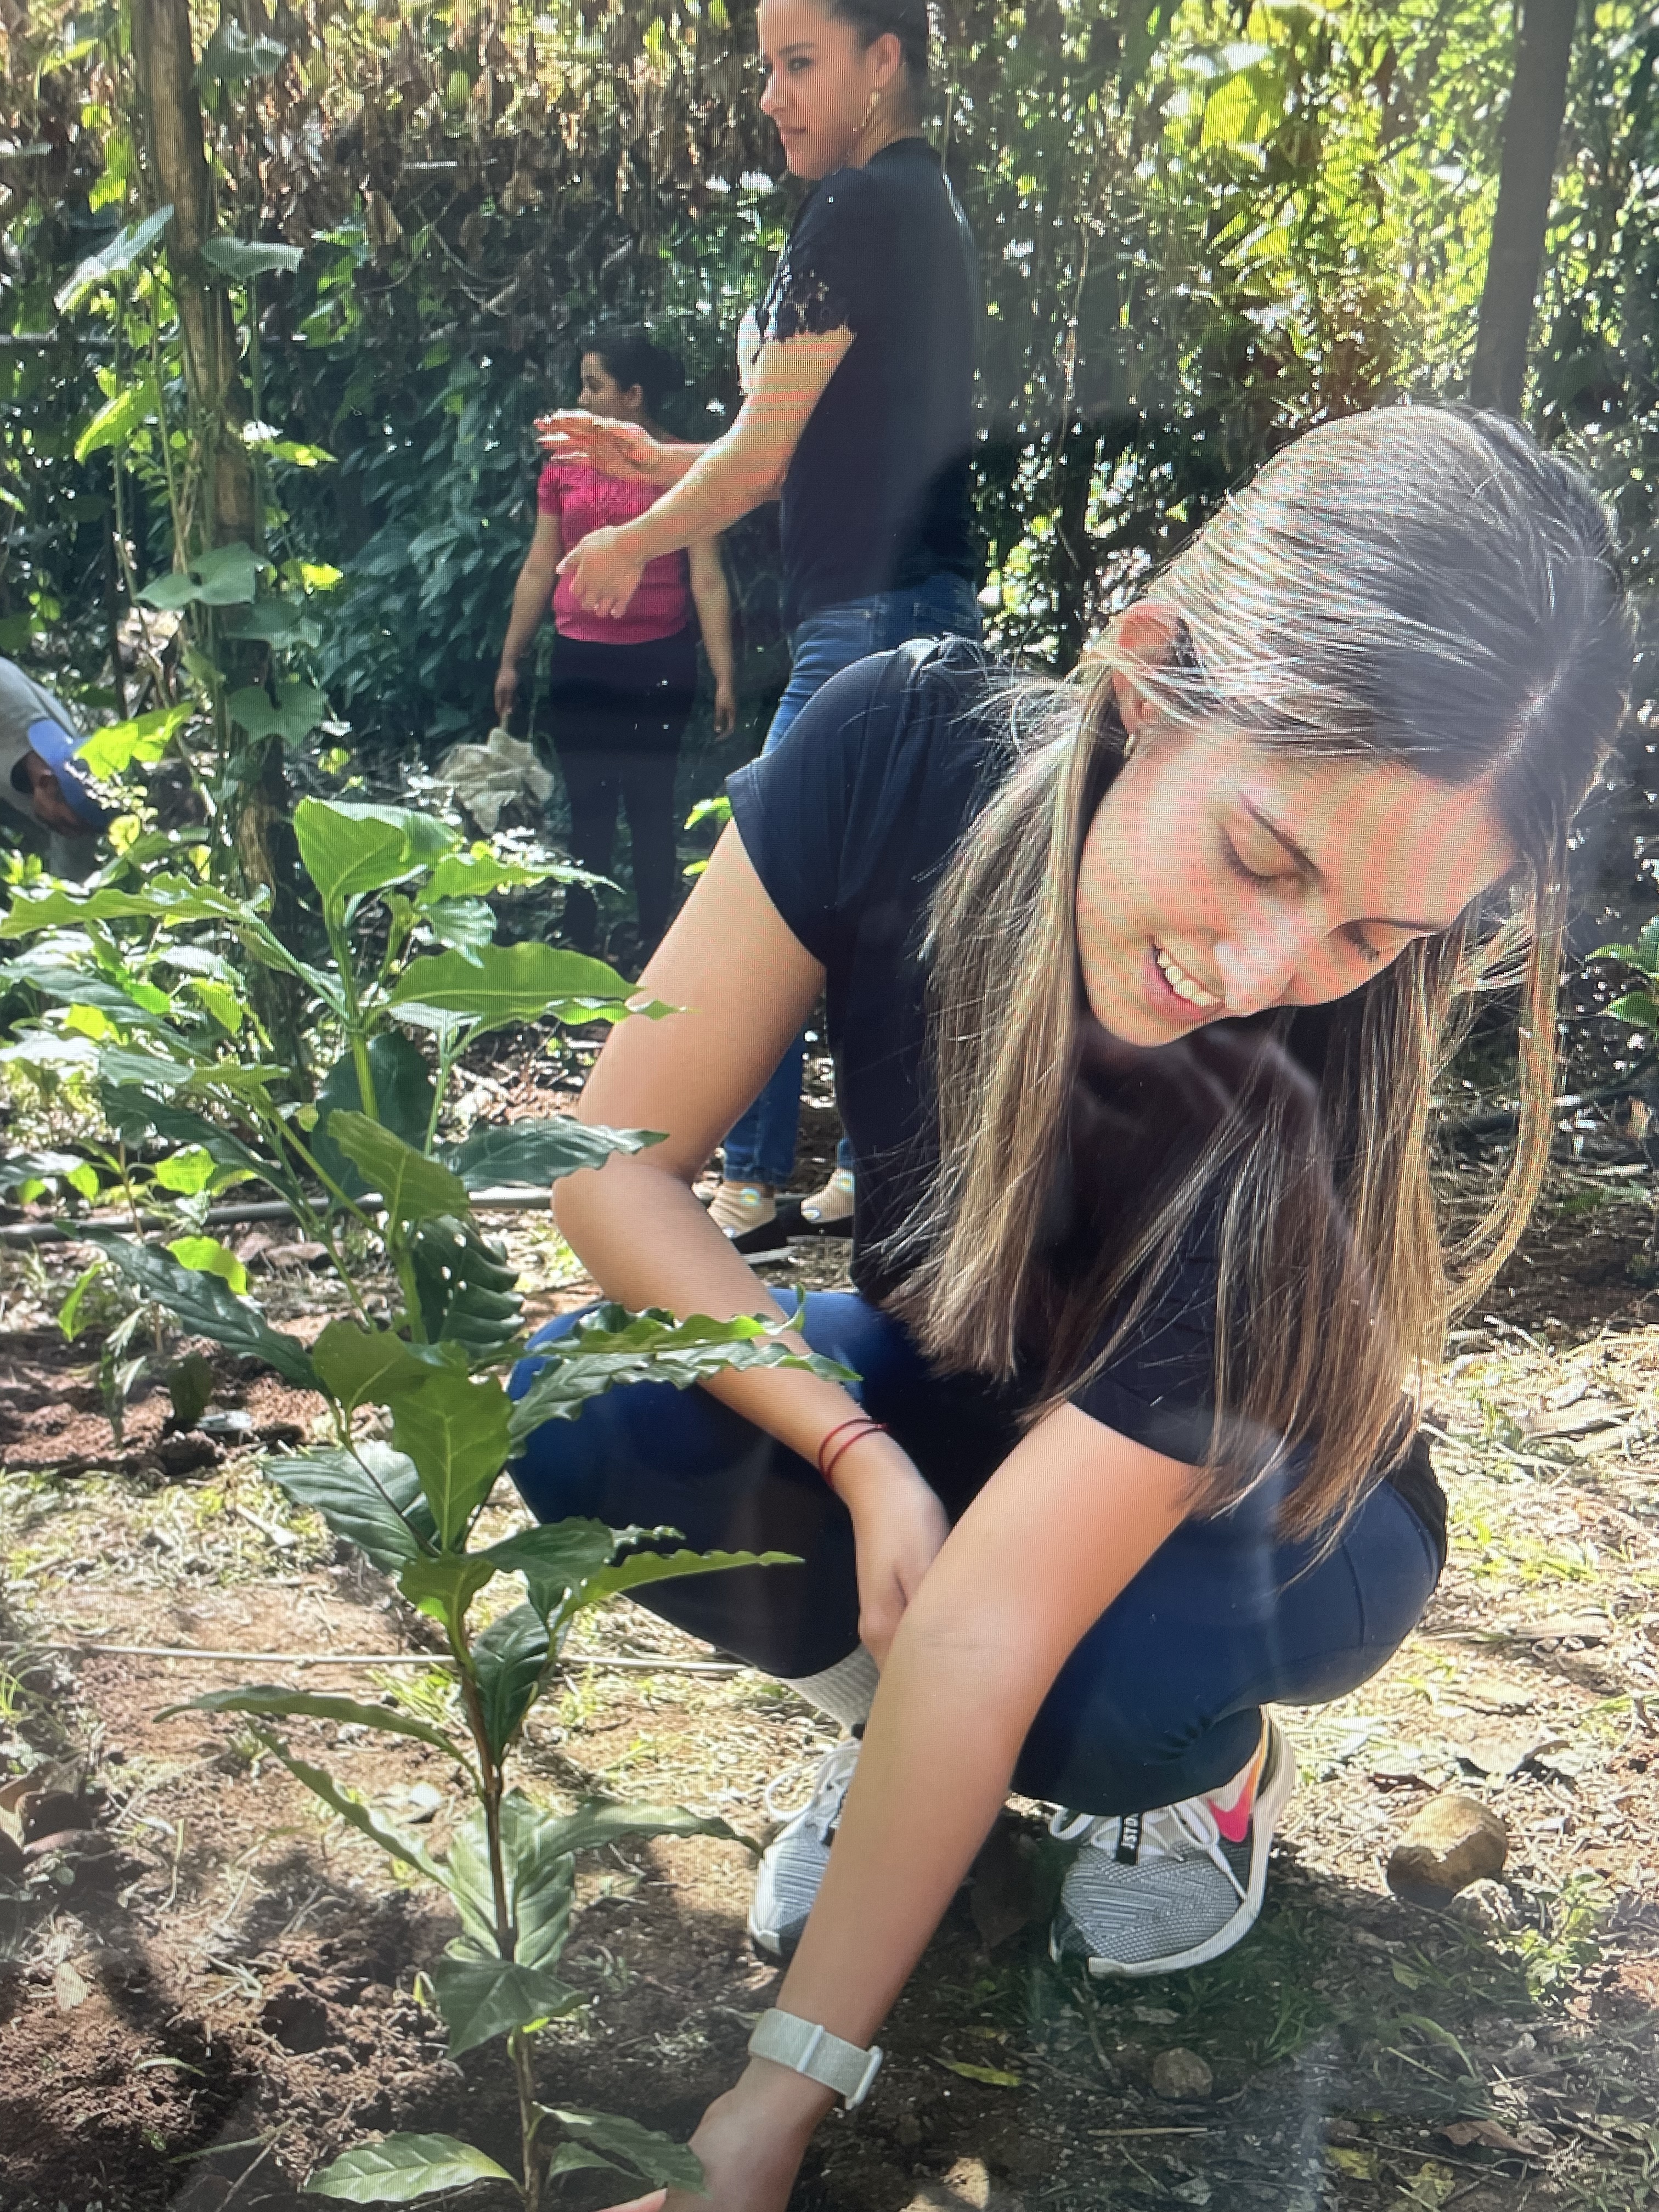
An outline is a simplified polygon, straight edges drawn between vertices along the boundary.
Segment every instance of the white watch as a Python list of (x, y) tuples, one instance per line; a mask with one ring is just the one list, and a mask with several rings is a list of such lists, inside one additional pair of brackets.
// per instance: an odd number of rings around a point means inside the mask
[(864, 2048), (835, 2036), (821, 2027), (774, 2008), (763, 2014), (748, 2043), (750, 2053), (778, 2063), (839, 2094), (849, 2111), (863, 2102), (882, 2064), (884, 2053), (878, 2045)]

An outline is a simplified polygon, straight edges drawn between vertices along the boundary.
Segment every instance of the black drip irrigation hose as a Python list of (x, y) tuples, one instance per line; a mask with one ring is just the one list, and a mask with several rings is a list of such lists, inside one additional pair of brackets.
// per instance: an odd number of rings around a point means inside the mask
[[(0, 1249), (55, 1242), (76, 1243), (87, 1227), (131, 1229), (131, 1217), (103, 1215), (79, 1218), (37, 1220), (0, 1225)], [(518, 1212), (548, 1209), (550, 1201), (547, 1188), (520, 1186), (506, 1186), (470, 1193), (471, 1209), (478, 1212)], [(210, 1208), (204, 1224), (210, 1229), (244, 1225), (259, 1222), (293, 1220), (298, 1218), (288, 1200), (254, 1200)], [(364, 1211), (379, 1211), (378, 1196), (372, 1194), (356, 1203)], [(176, 1217), (151, 1216), (154, 1225), (178, 1226)]]
[[(1552, 1102), (1554, 1113), (1567, 1113), (1633, 1097), (1648, 1097), (1649, 1081), (1659, 1068), (1659, 1054), (1648, 1054), (1613, 1080), (1586, 1092), (1559, 1097)], [(1440, 1122), (1436, 1133), (1449, 1144), (1458, 1145), (1494, 1136), (1514, 1133), (1519, 1124), (1519, 1107), (1510, 1107)]]

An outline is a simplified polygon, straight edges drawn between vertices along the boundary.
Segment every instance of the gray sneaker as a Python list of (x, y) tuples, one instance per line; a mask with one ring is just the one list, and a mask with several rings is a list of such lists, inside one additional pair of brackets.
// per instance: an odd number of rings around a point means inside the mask
[(798, 1943), (822, 1881), (836, 1830), (860, 1748), (860, 1740), (850, 1736), (836, 1745), (818, 1763), (810, 1803), (789, 1820), (761, 1858), (749, 1916), (749, 1932), (755, 1947), (775, 1958), (787, 1958)]
[(1057, 1838), (1079, 1840), (1081, 1847), (1066, 1875), (1050, 1936), (1051, 1955), (1057, 1960), (1080, 1957), (1093, 1978), (1142, 1977), (1194, 1966), (1219, 1956), (1240, 1941), (1259, 1917), (1274, 1826), (1296, 1784), (1295, 1758), (1289, 1740), (1275, 1723), (1268, 1721), (1266, 1753), (1249, 1823), (1237, 1841), (1225, 1837), (1211, 1802), (1201, 1796), (1139, 1814), (1099, 1817), (1058, 1813), (1049, 1826)]

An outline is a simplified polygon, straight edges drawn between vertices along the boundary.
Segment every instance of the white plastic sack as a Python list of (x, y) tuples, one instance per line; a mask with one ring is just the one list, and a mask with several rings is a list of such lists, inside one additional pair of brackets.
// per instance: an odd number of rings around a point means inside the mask
[(491, 731), (484, 744), (461, 744), (451, 748), (440, 764), (439, 772), (484, 835), (493, 835), (505, 810), (515, 801), (525, 799), (544, 807), (556, 787), (554, 777), (539, 762), (532, 745), (498, 726)]

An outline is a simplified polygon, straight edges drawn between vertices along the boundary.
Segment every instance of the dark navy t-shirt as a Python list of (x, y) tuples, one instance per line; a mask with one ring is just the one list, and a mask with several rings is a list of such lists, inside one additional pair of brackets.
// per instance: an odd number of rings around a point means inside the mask
[[(840, 1111), (854, 1153), (858, 1183), (852, 1279), (876, 1304), (895, 1286), (878, 1248), (906, 1218), (937, 1163), (937, 1121), (927, 1060), (926, 978), (919, 951), (930, 896), (958, 841), (1014, 764), (1006, 712), (994, 705), (996, 665), (963, 640), (918, 642), (854, 665), (823, 687), (775, 749), (727, 779), (735, 823), (748, 856), (781, 919), (825, 970), (827, 1012)], [(1218, 1226), (1213, 1209), (1200, 1212), (1158, 1297), (1102, 1371), (1071, 1395), (1079, 1409), (1146, 1447), (1192, 1464), (1202, 1459), (1212, 1423)], [(1049, 1257), (1063, 1271), (1068, 1241), (1094, 1243), (1109, 1229), (1115, 1191), (1143, 1173), (1166, 1170), (1186, 1141), (1170, 1114), (1166, 1073), (1171, 1054), (1127, 1055), (1091, 1021), (1085, 1022), (1068, 1150), (1049, 1211), (1058, 1218)], [(1423, 1453), (1415, 1452), (1396, 1480), (1421, 1517), (1443, 1530), (1443, 1505)], [(1042, 1377), (1035, 1365), (1013, 1401), (1034, 1397)], [(986, 1385), (988, 1413), (1008, 1398)]]
[(980, 313), (974, 240), (937, 156), (921, 137), (891, 143), (860, 167), (838, 170), (817, 182), (804, 203), (756, 319), (762, 340), (850, 329), (854, 341), (814, 407), (786, 473), (781, 516), (786, 627), (818, 609), (917, 584), (940, 571), (977, 580), (979, 562), (969, 501), (972, 390)]

